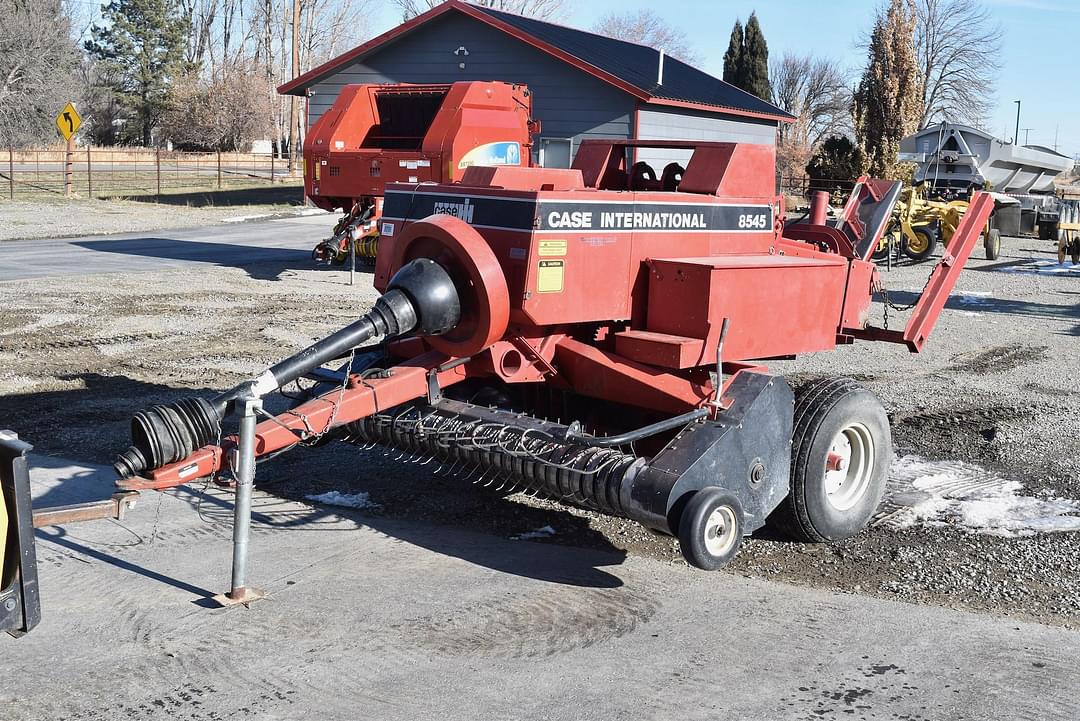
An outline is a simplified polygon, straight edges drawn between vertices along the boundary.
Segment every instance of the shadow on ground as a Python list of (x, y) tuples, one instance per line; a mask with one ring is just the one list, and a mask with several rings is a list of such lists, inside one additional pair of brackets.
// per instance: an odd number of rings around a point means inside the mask
[[(961, 293), (950, 297), (944, 307), (948, 309), (973, 312), (1012, 315), (1069, 322), (1080, 321), (1080, 302), (1072, 302), (1072, 298), (1066, 299), (1060, 304), (995, 298), (990, 296), (966, 296)], [(909, 305), (915, 303), (920, 297), (919, 293), (907, 291), (889, 291), (889, 300), (899, 305)], [(1080, 336), (1080, 323), (1076, 323), (1071, 329), (1060, 331), (1067, 335)], [(1063, 296), (1075, 295), (1075, 293), (1061, 292)]]
[(312, 262), (310, 251), (284, 248), (251, 247), (240, 244), (206, 242), (154, 237), (124, 239), (75, 241), (74, 245), (93, 251), (195, 263), (203, 263), (244, 269), (251, 278), (259, 280), (279, 280), (282, 273), (297, 269), (307, 270), (328, 267)]
[(204, 191), (158, 195), (146, 194), (113, 196), (114, 199), (160, 204), (196, 207), (210, 207), (271, 204), (282, 205), (295, 205), (299, 206), (304, 204), (304, 193), (302, 185), (268, 185), (264, 187)]
[[(504, 573), (561, 584), (598, 588), (614, 588), (622, 585), (622, 580), (600, 569), (621, 564), (627, 555), (625, 551), (615, 548), (602, 534), (589, 528), (587, 519), (556, 511), (533, 509), (534, 523), (550, 522), (551, 516), (558, 514), (560, 527), (580, 541), (573, 546), (514, 540), (494, 531), (483, 523), (478, 524), (480, 532), (460, 516), (435, 519), (418, 514), (379, 511), (370, 512), (303, 501), (311, 507), (307, 512), (297, 513), (293, 504), (284, 504), (274, 499), (253, 507), (253, 522), (259, 527), (276, 531), (332, 531), (337, 535), (359, 528), (367, 528), (389, 537), (447, 556)], [(218, 490), (196, 487), (184, 487), (180, 494), (197, 507), (204, 522), (231, 527), (232, 499)], [(506, 499), (497, 499), (489, 508), (487, 520), (498, 522), (497, 515), (506, 518), (519, 514), (522, 510)], [(393, 479), (406, 493), (413, 492), (424, 480), (401, 477)], [(341, 519), (352, 521), (353, 526), (341, 526)], [(341, 545), (341, 539), (327, 542)]]
[[(490, 488), (478, 487), (461, 480), (435, 478), (430, 470), (403, 463), (369, 464), (357, 448), (340, 443), (325, 447), (305, 449), (260, 463), (256, 485), (274, 495), (300, 500), (331, 487), (346, 489), (358, 483), (371, 489), (385, 508), (375, 514), (307, 502), (309, 510), (268, 495), (252, 510), (256, 525), (275, 532), (333, 530), (339, 534), (361, 526), (444, 555), (503, 572), (563, 584), (603, 588), (617, 587), (623, 582), (600, 567), (621, 564), (627, 553), (615, 547), (584, 518), (560, 510), (523, 505)], [(107, 463), (129, 444), (128, 429), (131, 415), (142, 408), (184, 397), (214, 395), (214, 390), (180, 388), (90, 373), (61, 379), (81, 381), (85, 388), (2, 397), (6, 416), (0, 423), (34, 446), (34, 466), (48, 482), (36, 481), (35, 508), (107, 498), (115, 479)], [(231, 530), (232, 498), (229, 492), (199, 482), (170, 491), (198, 512), (196, 523), (207, 523)], [(39, 537), (114, 565), (184, 588), (186, 582), (144, 569), (101, 548), (78, 544), (75, 538), (56, 528), (40, 531)], [(514, 535), (551, 525), (558, 527), (559, 540), (575, 547), (510, 540)], [(130, 518), (134, 525), (139, 515), (152, 514), (154, 492), (148, 492)], [(73, 464), (71, 459), (90, 459), (93, 465)], [(341, 524), (342, 517), (356, 525)]]

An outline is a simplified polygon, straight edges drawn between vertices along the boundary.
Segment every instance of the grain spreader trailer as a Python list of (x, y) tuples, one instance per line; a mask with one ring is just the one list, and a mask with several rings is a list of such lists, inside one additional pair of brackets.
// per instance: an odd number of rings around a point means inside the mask
[[(773, 146), (685, 141), (591, 140), (582, 143), (571, 169), (470, 166), (457, 184), (387, 186), (382, 224), (394, 241), (378, 259), (374, 283), (383, 295), (358, 320), (243, 383), (212, 397), (188, 397), (137, 412), (132, 419), (132, 443), (115, 461), (120, 493), (169, 488), (212, 477), (235, 488), (233, 571), (227, 602), (249, 603), (261, 594), (247, 583), (247, 550), (256, 463), (294, 447), (337, 441), (396, 449), (401, 458), (422, 456), (432, 468), (629, 519), (678, 538), (686, 561), (702, 569), (717, 569), (733, 559), (743, 538), (768, 524), (802, 541), (823, 542), (847, 538), (864, 528), (881, 499), (892, 450), (887, 414), (876, 397), (853, 380), (837, 376), (797, 385), (770, 371), (767, 363), (860, 341), (889, 341), (922, 350), (992, 208), (988, 196), (977, 193), (903, 329), (873, 326), (870, 303), (883, 281), (870, 257), (890, 219), (900, 184), (862, 178), (836, 221), (826, 221), (825, 203), (815, 203), (808, 222), (785, 225), (782, 197), (776, 195)], [(641, 181), (632, 152), (641, 147), (693, 151), (678, 184), (669, 191)], [(304, 377), (315, 381), (281, 413), (269, 414), (262, 401)]]
[(371, 264), (377, 252), (380, 218), (385, 187), (389, 183), (447, 183), (459, 180), (467, 169), (475, 165), (528, 166), (531, 162), (531, 136), (540, 127), (532, 118), (532, 95), (526, 86), (501, 82), (461, 82), (437, 85), (345, 85), (333, 104), (312, 126), (303, 146), (305, 194), (312, 203), (321, 209), (346, 211), (329, 238), (319, 243), (312, 253), (315, 260), (336, 264), (345, 263), (351, 245), (358, 260)]

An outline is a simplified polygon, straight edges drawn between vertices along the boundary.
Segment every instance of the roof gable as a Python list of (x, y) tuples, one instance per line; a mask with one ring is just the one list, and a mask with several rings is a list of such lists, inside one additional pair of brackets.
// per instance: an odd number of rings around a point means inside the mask
[(298, 94), (344, 65), (360, 60), (400, 37), (448, 12), (459, 12), (513, 36), (615, 86), (647, 103), (665, 104), (789, 122), (795, 118), (771, 104), (670, 56), (664, 58), (663, 84), (658, 84), (659, 51), (645, 46), (455, 0), (448, 1), (279, 87), (279, 94)]
[(670, 56), (664, 58), (663, 84), (658, 84), (659, 51), (650, 47), (484, 7), (475, 7), (477, 11), (515, 28), (535, 39), (555, 47), (592, 66), (609, 73), (649, 96), (646, 100), (655, 98), (743, 111), (776, 118), (793, 119), (791, 115), (757, 97)]

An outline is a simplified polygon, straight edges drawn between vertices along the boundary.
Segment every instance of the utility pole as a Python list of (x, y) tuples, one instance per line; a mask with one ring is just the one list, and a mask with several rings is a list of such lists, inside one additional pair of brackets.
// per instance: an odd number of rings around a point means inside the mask
[(1018, 100), (1013, 102), (1017, 105), (1016, 126), (1013, 143), (1018, 145), (1020, 126), (1020, 118), (1021, 102), (1022, 101)]
[(1025, 128), (1021, 129), (1025, 132), (1025, 145), (1029, 145), (1030, 131), (1033, 128)]
[[(288, 162), (288, 169), (290, 177), (295, 174), (297, 154), (296, 150), (298, 121), (298, 99), (296, 95), (290, 95), (289, 155)], [(300, 40), (301, 0), (293, 0), (292, 43), (292, 76), (294, 80), (300, 73)]]

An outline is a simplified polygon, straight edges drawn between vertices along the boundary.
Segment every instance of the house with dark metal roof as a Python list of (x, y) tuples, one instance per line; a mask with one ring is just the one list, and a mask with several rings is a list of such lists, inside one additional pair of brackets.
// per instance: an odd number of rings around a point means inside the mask
[[(542, 124), (534, 149), (537, 161), (548, 167), (568, 167), (581, 140), (592, 137), (723, 141), (774, 144), (778, 124), (795, 119), (781, 109), (654, 48), (455, 0), (450, 0), (282, 85), (278, 92), (308, 97), (308, 125), (330, 108), (343, 86), (355, 83), (449, 83), (465, 80), (491, 80), (526, 84), (533, 94), (534, 117)], [(650, 160), (645, 150), (640, 158)]]

